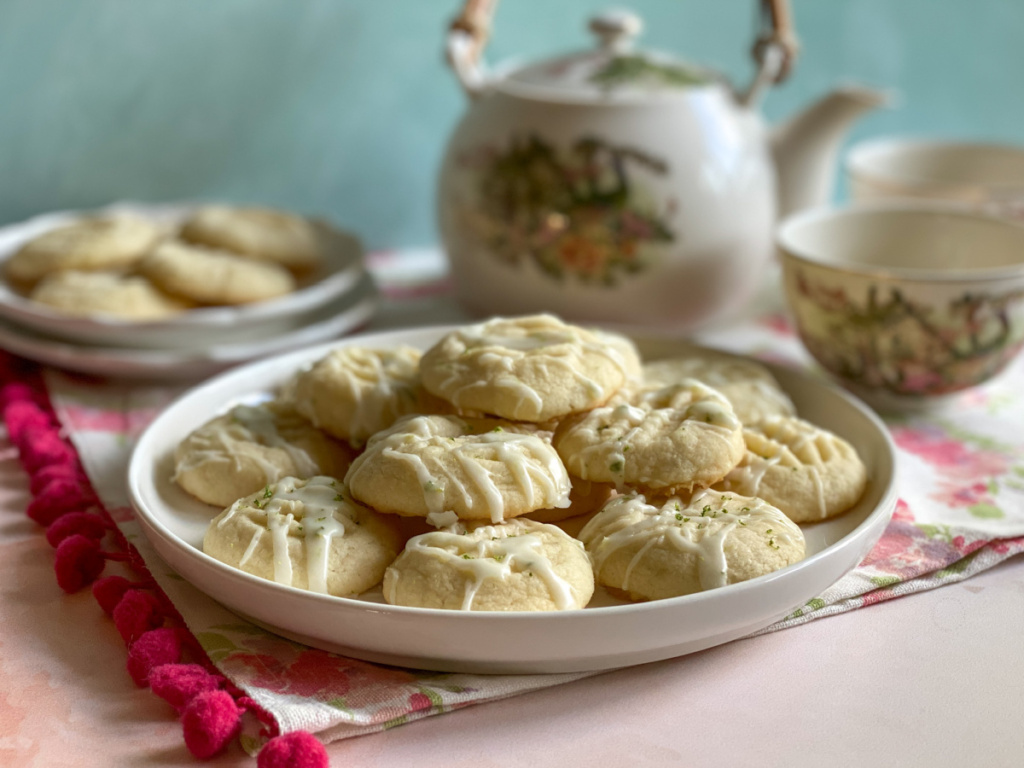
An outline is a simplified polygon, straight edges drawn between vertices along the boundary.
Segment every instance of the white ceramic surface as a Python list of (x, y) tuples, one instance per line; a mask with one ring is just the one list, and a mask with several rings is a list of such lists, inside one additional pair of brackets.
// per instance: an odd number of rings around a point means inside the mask
[(293, 316), (289, 323), (252, 340), (221, 342), (208, 339), (208, 334), (194, 330), (191, 337), (193, 346), (170, 349), (135, 349), (100, 346), (57, 339), (0, 319), (0, 347), (30, 360), (78, 372), (102, 376), (141, 379), (201, 379), (236, 365), (335, 338), (363, 326), (372, 316), (378, 304), (377, 292), (370, 274), (360, 269), (353, 289), (313, 311)]
[(914, 198), (952, 201), (983, 208), (1001, 215), (1024, 219), (1024, 146), (1018, 146), (905, 137), (876, 139), (858, 143), (849, 151), (845, 164), (852, 199), (859, 202)]
[[(480, 613), (395, 607), (381, 603), (379, 592), (354, 600), (311, 593), (259, 579), (215, 561), (200, 550), (205, 528), (217, 511), (190, 498), (171, 481), (173, 448), (194, 428), (235, 403), (263, 399), (296, 370), (337, 346), (353, 344), (380, 346), (407, 344), (426, 349), (447, 329), (430, 328), (360, 336), (256, 363), (223, 375), (185, 394), (154, 421), (136, 444), (129, 470), (129, 492), (144, 530), (159, 554), (185, 578), (231, 609), (279, 633), (320, 648), (368, 660), (428, 669), (493, 673), (545, 673), (613, 668), (686, 654), (749, 634), (784, 616), (824, 590), (860, 561), (883, 532), (895, 505), (894, 449), (880, 420), (851, 397), (799, 373), (777, 367), (776, 374), (805, 417), (848, 438), (868, 463), (870, 484), (859, 505), (841, 517), (804, 528), (809, 555), (804, 561), (764, 577), (704, 593), (650, 603), (624, 604), (599, 591), (591, 608), (557, 613)], [(661, 340), (641, 346), (649, 358), (681, 353), (685, 343)]]
[(753, 92), (772, 81), (779, 59), (766, 55), (755, 86), (740, 96), (723, 78), (666, 55), (632, 50), (630, 38), (642, 27), (637, 18), (622, 13), (593, 20), (601, 41), (599, 47), (495, 73), (473, 66), (474, 49), (457, 25), (450, 35), (449, 58), (474, 100), (449, 141), (441, 171), (438, 192), (440, 231), (459, 297), (471, 310), (484, 315), (555, 311), (568, 319), (680, 331), (704, 325), (742, 305), (755, 289), (771, 253), (771, 235), (777, 213), (831, 191), (833, 160), (841, 135), (856, 116), (880, 103), (879, 96), (862, 89), (839, 89), (770, 138), (757, 111)]
[[(135, 322), (103, 317), (74, 317), (62, 314), (22, 296), (0, 279), (0, 317), (53, 337), (107, 346), (146, 348), (189, 348), (199, 333), (210, 343), (240, 343), (282, 333), (294, 327), (296, 317), (337, 301), (356, 286), (363, 271), (362, 246), (353, 236), (317, 222), (325, 247), (323, 269), (301, 280), (297, 291), (277, 299), (247, 305), (198, 308), (160, 321)], [(194, 206), (181, 204), (167, 205), (149, 205), (137, 203), (120, 203), (97, 211), (68, 211), (48, 214), (0, 229), (0, 273), (6, 260), (31, 238), (88, 214), (120, 212), (136, 214), (161, 223), (171, 231)]]
[(1024, 225), (945, 202), (896, 200), (887, 202), (812, 211), (786, 220), (777, 233), (787, 300), (803, 343), (824, 368), (876, 407), (889, 410), (938, 406), (950, 394), (984, 383), (1004, 369), (1024, 347)]

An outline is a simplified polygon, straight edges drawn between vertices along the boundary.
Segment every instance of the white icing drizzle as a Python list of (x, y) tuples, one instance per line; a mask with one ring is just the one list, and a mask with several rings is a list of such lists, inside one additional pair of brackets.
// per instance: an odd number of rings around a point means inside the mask
[[(187, 439), (191, 447), (175, 465), (175, 479), (207, 463), (221, 463), (233, 465), (234, 471), (242, 469), (240, 445), (249, 443), (284, 450), (292, 460), (297, 475), (304, 476), (314, 476), (320, 471), (319, 466), (306, 451), (288, 441), (279, 433), (277, 416), (266, 406), (237, 405), (231, 410), (224, 421), (211, 422), (190, 435)], [(257, 451), (249, 451), (244, 454), (247, 459), (259, 467), (268, 483), (273, 483), (280, 479), (280, 471), (277, 465), (263, 456)]]
[(634, 494), (615, 497), (584, 527), (579, 536), (590, 553), (596, 575), (600, 574), (609, 557), (620, 549), (641, 544), (627, 566), (622, 589), (628, 589), (629, 580), (634, 570), (651, 549), (666, 543), (681, 551), (697, 555), (699, 583), (704, 590), (728, 585), (729, 576), (725, 545), (731, 533), (739, 526), (753, 526), (760, 523), (767, 524), (765, 545), (773, 548), (803, 540), (802, 531), (778, 510), (760, 499), (726, 494), (708, 489), (695, 495), (687, 505), (677, 498), (671, 498), (660, 508), (648, 503), (642, 495)]
[[(568, 507), (571, 484), (564, 466), (554, 449), (540, 437), (501, 429), (476, 435), (467, 434), (468, 428), (459, 420), (447, 417), (415, 416), (401, 420), (391, 429), (374, 437), (365, 453), (350, 467), (349, 483), (355, 482), (367, 463), (367, 457), (377, 450), (385, 458), (407, 463), (414, 471), (423, 493), (423, 499), (429, 515), (440, 515), (445, 512), (446, 491), (451, 490), (459, 494), (465, 507), (471, 510), (480, 498), (494, 524), (504, 520), (505, 500), (496, 481), (498, 477), (484, 462), (496, 462), (506, 468), (529, 505), (535, 508)], [(454, 466), (445, 466), (441, 455), (451, 457), (469, 483), (463, 482)], [(428, 451), (433, 447), (443, 447), (443, 453)]]
[[(558, 610), (574, 608), (578, 602), (571, 585), (557, 573), (549, 558), (544, 553), (539, 531), (546, 530), (568, 538), (560, 529), (548, 525), (517, 520), (513, 520), (497, 525), (482, 525), (469, 530), (463, 525), (456, 525), (446, 530), (430, 532), (413, 537), (406, 543), (406, 551), (438, 558), (467, 577), (460, 610), (472, 610), (474, 600), (481, 586), (489, 580), (508, 581), (514, 573), (534, 573), (543, 581), (553, 602)], [(396, 604), (399, 578), (394, 578), (387, 601)]]
[[(289, 543), (290, 539), (300, 536), (305, 552), (307, 584), (310, 591), (327, 593), (328, 567), (332, 538), (345, 536), (346, 524), (353, 524), (351, 502), (347, 501), (336, 480), (325, 476), (317, 476), (306, 480), (286, 477), (274, 486), (269, 485), (265, 490), (235, 502), (217, 524), (222, 528), (235, 515), (246, 509), (255, 509), (266, 515), (266, 530), (271, 533), (274, 577), (275, 582), (291, 586), (294, 579), (292, 558)], [(244, 565), (254, 552), (265, 529), (257, 528), (239, 564)]]
[[(516, 397), (515, 418), (527, 420), (538, 418), (544, 403), (541, 394), (520, 379), (516, 371), (516, 363), (528, 355), (544, 370), (546, 379), (570, 378), (586, 391), (590, 398), (599, 399), (608, 394), (601, 385), (583, 373), (582, 353), (601, 355), (612, 362), (627, 378), (630, 374), (630, 366), (615, 345), (581, 328), (565, 324), (548, 314), (513, 320), (498, 319), (465, 327), (454, 332), (450, 338), (458, 357), (450, 365), (449, 375), (439, 384), (444, 397), (460, 408), (467, 407), (469, 395), (477, 389), (494, 388), (508, 391)], [(497, 369), (497, 374), (489, 381), (464, 382), (471, 367), (458, 359), (472, 357), (478, 362)]]

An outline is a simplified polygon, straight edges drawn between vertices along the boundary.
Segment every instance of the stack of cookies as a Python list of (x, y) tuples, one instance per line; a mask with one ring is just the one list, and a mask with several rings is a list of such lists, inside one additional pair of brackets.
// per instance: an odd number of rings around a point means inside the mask
[(838, 436), (804, 421), (766, 368), (752, 361), (709, 351), (644, 364), (632, 342), (619, 335), (569, 325), (548, 314), (490, 321), (453, 330), (427, 351), (342, 346), (295, 374), (270, 403), (237, 407), (197, 429), (177, 448), (175, 481), (190, 494), (224, 510), (210, 523), (203, 550), (231, 566), (290, 586), (352, 597), (381, 584), (384, 601), (396, 605), (462, 610), (540, 611), (584, 608), (598, 585), (621, 599), (650, 600), (683, 595), (755, 578), (795, 563), (806, 555), (801, 525), (832, 517), (854, 506), (866, 486), (866, 469), (851, 445)]
[(323, 259), (323, 236), (314, 222), (292, 214), (269, 209), (205, 206), (188, 213), (178, 227), (170, 227), (144, 217), (124, 214), (86, 217), (49, 230), (26, 241), (4, 264), (4, 275), (9, 285), (32, 301), (65, 315), (109, 317), (138, 322), (163, 319), (196, 307), (247, 304), (277, 298), (295, 291), (300, 282), (318, 269)]

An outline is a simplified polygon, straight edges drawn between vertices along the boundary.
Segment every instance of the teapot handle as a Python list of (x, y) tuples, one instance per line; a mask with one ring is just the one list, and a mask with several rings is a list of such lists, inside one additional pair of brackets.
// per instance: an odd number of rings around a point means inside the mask
[(489, 38), (491, 22), (498, 0), (466, 0), (461, 12), (450, 24), (446, 44), (446, 55), (448, 63), (453, 69), (462, 87), (471, 98), (478, 96), (483, 89), (486, 79), (481, 60), (483, 50)]
[[(760, 32), (751, 51), (759, 68), (753, 81), (738, 99), (745, 104), (752, 104), (766, 86), (784, 81), (792, 69), (799, 47), (793, 24), (789, 0), (759, 0)], [(478, 96), (483, 89), (486, 79), (481, 60), (490, 32), (491, 22), (498, 0), (466, 0), (459, 15), (451, 22), (447, 38), (446, 51), (447, 58), (463, 88), (471, 98)]]
[(760, 30), (752, 49), (752, 54), (758, 68), (753, 80), (746, 90), (739, 95), (739, 102), (748, 105), (753, 104), (767, 86), (783, 82), (790, 74), (799, 50), (799, 41), (796, 35), (789, 0), (759, 0), (759, 24)]

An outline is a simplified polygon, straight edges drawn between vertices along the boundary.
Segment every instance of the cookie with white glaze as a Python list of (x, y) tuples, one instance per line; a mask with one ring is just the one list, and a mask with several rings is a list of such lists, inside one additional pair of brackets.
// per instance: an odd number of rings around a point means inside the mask
[(187, 242), (236, 253), (257, 260), (278, 264), (296, 273), (311, 272), (322, 263), (324, 245), (317, 224), (301, 216), (277, 210), (255, 207), (236, 207), (213, 205), (199, 208), (186, 218), (178, 236)]
[(508, 319), (499, 318), (450, 332), (424, 354), (421, 363), (421, 379), (427, 391), (451, 403), (463, 413), (483, 413), (517, 421), (542, 422), (602, 405), (626, 382), (632, 364), (621, 352), (621, 341), (565, 323), (550, 314)]
[(389, 427), (401, 416), (421, 411), (418, 363), (421, 355), (420, 351), (407, 346), (384, 349), (373, 349), (356, 346), (346, 346), (331, 351), (308, 368), (298, 373), (288, 388), (288, 395), (294, 402), (295, 408), (315, 425), (332, 435), (359, 447), (372, 435)]
[(42, 279), (29, 294), (29, 299), (66, 315), (85, 317), (97, 316), (136, 321), (151, 321), (170, 317), (191, 308), (192, 304), (162, 292), (144, 277), (116, 272), (90, 272), (75, 270), (68, 270), (51, 274)]
[(596, 408), (588, 413), (570, 417), (561, 423), (552, 442), (571, 473), (583, 479), (614, 484), (619, 488), (640, 489), (666, 494), (706, 487), (722, 479), (742, 459), (744, 448), (741, 424), (724, 396), (694, 379), (660, 389), (640, 391), (629, 402)]
[(661, 387), (681, 382), (686, 379), (696, 379), (719, 391), (730, 401), (737, 416), (745, 424), (755, 424), (770, 417), (796, 415), (795, 406), (768, 369), (756, 361), (710, 350), (696, 350), (688, 355), (644, 363), (641, 376), (646, 387)]
[(343, 477), (354, 455), (350, 447), (332, 439), (289, 408), (274, 402), (254, 406), (240, 405), (202, 425), (187, 436), (175, 449), (175, 482), (188, 493), (206, 503), (221, 507), (289, 476), (304, 478), (321, 475)]
[(47, 275), (66, 270), (90, 271), (130, 269), (140, 261), (156, 244), (163, 233), (157, 225), (137, 216), (118, 215), (103, 217), (89, 217), (51, 229), (31, 239), (9, 258), (3, 268), (8, 279), (24, 288), (29, 288)]
[(283, 585), (336, 596), (355, 596), (376, 586), (401, 549), (401, 538), (393, 521), (353, 501), (341, 483), (329, 477), (314, 477), (307, 479), (284, 478), (260, 491), (237, 501), (212, 520), (204, 537), (203, 551), (215, 559), (248, 573)]
[(805, 541), (801, 530), (783, 513), (763, 500), (705, 489), (687, 502), (675, 497), (649, 504), (643, 495), (633, 494), (615, 497), (588, 522), (579, 535), (591, 557), (597, 582), (634, 600), (653, 600), (677, 597), (744, 581), (770, 573), (799, 561), (805, 557)]
[(467, 419), (446, 415), (405, 416), (391, 427), (371, 437), (361, 455), (353, 463), (344, 479), (356, 499), (379, 511), (406, 516), (428, 517), (438, 526), (450, 524), (454, 519), (498, 522), (540, 509), (569, 506), (570, 480), (561, 460), (548, 441), (506, 422)]
[(859, 500), (867, 485), (867, 472), (864, 463), (850, 443), (832, 432), (795, 417), (778, 417), (744, 428), (746, 451), (738, 466), (729, 473), (717, 487), (736, 493), (759, 496), (782, 510), (795, 522), (806, 523), (828, 519), (846, 511)]
[(160, 244), (138, 264), (139, 271), (165, 292), (205, 305), (241, 305), (281, 297), (295, 290), (296, 280), (287, 269), (276, 264), (255, 261), (230, 252), (169, 240)]
[(579, 609), (586, 606), (594, 592), (594, 578), (588, 557), (581, 543), (554, 526), (520, 518), (498, 524), (464, 523), (414, 537), (408, 541), (404, 550), (386, 571), (383, 583), (383, 596), (389, 604), (430, 608), (473, 611), (546, 611)]

